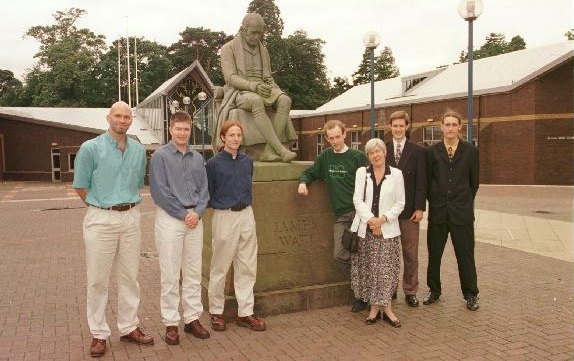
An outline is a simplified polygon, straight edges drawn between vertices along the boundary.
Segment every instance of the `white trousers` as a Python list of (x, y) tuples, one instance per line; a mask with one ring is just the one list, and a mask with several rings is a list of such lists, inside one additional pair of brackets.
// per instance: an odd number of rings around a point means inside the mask
[(227, 210), (214, 210), (212, 220), (212, 254), (209, 285), (209, 300), (210, 314), (223, 314), (225, 299), (224, 291), (226, 276), (231, 264), (233, 263), (234, 275), (234, 286), (235, 294), (238, 305), (238, 317), (253, 315), (254, 297), (253, 289), (256, 280), (257, 260), (257, 241), (255, 221), (252, 208), (250, 206), (243, 210), (238, 212)]
[(157, 207), (155, 222), (155, 241), (159, 256), (159, 261), (161, 276), (161, 294), (160, 301), (162, 320), (165, 326), (178, 326), (180, 319), (179, 309), (180, 297), (180, 269), (183, 276), (181, 297), (184, 322), (188, 323), (197, 319), (201, 316), (203, 309), (201, 298), (201, 282), (203, 235), (203, 224), (201, 219), (195, 229), (190, 229), (183, 221), (171, 216), (162, 209)]
[(114, 268), (118, 287), (117, 325), (120, 335), (126, 335), (138, 326), (139, 320), (137, 315), (140, 299), (140, 288), (137, 278), (139, 270), (139, 263), (141, 239), (140, 226), (140, 211), (138, 206), (129, 210), (122, 212), (89, 207), (84, 219), (83, 230), (86, 254), (87, 282), (87, 312), (88, 324), (93, 337), (100, 339), (107, 339), (111, 333), (105, 315), (108, 298), (108, 286), (112, 268)]

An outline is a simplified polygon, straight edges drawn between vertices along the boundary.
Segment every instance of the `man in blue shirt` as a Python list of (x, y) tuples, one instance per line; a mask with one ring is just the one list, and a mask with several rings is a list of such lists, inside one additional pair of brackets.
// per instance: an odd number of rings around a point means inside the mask
[(138, 190), (143, 188), (146, 169), (146, 157), (143, 145), (125, 135), (132, 122), (132, 111), (125, 102), (116, 102), (112, 106), (107, 117), (109, 128), (107, 132), (83, 143), (76, 157), (73, 186), (80, 197), (89, 206), (83, 224), (83, 234), (86, 251), (87, 285), (87, 314), (89, 327), (93, 337), (90, 350), (91, 357), (99, 357), (104, 355), (106, 348), (106, 341), (111, 333), (105, 317), (105, 311), (108, 299), (108, 283), (112, 268), (116, 269), (118, 288), (117, 324), (122, 340), (150, 346), (154, 343), (153, 337), (147, 335), (138, 327), (139, 321), (137, 314), (140, 300), (140, 288), (137, 278), (139, 270), (140, 244), (140, 212), (138, 204), (142, 201)]
[(203, 157), (189, 145), (192, 124), (190, 115), (186, 112), (178, 111), (171, 115), (169, 131), (172, 139), (169, 143), (159, 148), (152, 156), (150, 167), (150, 191), (157, 208), (155, 220), (155, 241), (158, 252), (161, 275), (161, 296), (160, 300), (162, 319), (166, 327), (165, 342), (170, 345), (179, 344), (178, 326), (180, 319), (179, 309), (180, 297), (180, 268), (182, 271), (182, 296), (183, 316), (185, 325), (184, 331), (205, 340), (211, 336), (198, 320), (203, 310), (201, 299), (201, 282), (203, 235), (203, 224), (201, 218), (209, 200), (207, 180)]
[(234, 288), (238, 306), (238, 315), (236, 322), (239, 326), (247, 327), (254, 331), (263, 331), (266, 327), (265, 321), (253, 315), (254, 299), (253, 288), (256, 280), (257, 260), (257, 241), (255, 221), (251, 205), (252, 199), (252, 187), (253, 161), (244, 154), (237, 152), (242, 141), (243, 129), (238, 121), (226, 121), (221, 127), (219, 135), (224, 148), (206, 163), (211, 207), (214, 209), (212, 220), (212, 255), (209, 285), (209, 305), (211, 317), (211, 326), (214, 331), (225, 331), (226, 325), (223, 315), (225, 299), (224, 291), (226, 275), (232, 262), (234, 269)]

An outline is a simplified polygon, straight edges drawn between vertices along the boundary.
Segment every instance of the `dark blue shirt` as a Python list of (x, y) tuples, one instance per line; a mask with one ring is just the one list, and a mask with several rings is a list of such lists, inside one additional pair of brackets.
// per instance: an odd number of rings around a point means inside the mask
[(209, 205), (215, 209), (228, 209), (234, 206), (242, 205), (244, 206), (251, 205), (252, 199), (252, 190), (253, 162), (247, 155), (238, 152), (234, 160), (229, 152), (223, 150), (214, 157), (209, 159), (206, 166), (210, 199)]

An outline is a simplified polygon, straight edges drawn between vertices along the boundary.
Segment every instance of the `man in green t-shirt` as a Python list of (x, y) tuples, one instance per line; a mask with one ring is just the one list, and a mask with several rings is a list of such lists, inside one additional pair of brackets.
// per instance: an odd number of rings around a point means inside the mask
[[(332, 208), (337, 218), (333, 227), (334, 239), (334, 258), (347, 273), (350, 269), (350, 253), (342, 247), (341, 239), (344, 229), (349, 228), (354, 218), (354, 208), (353, 199), (356, 169), (367, 165), (367, 159), (363, 152), (349, 148), (345, 143), (346, 132), (344, 124), (338, 120), (330, 120), (325, 123), (324, 130), (325, 137), (331, 146), (319, 154), (313, 165), (304, 171), (301, 176), (298, 191), (299, 195), (308, 196), (307, 184), (317, 180), (322, 180), (326, 182)], [(358, 312), (366, 308), (366, 304), (360, 300), (354, 300), (352, 312)]]

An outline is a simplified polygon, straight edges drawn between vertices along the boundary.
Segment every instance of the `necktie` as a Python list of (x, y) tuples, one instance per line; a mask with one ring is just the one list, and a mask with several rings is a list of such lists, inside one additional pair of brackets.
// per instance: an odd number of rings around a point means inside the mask
[(395, 155), (395, 164), (399, 165), (398, 164), (402, 153), (401, 148), (401, 144), (399, 143), (397, 143)]
[(447, 150), (448, 152), (449, 160), (453, 160), (452, 159), (454, 155), (453, 149), (450, 145)]

